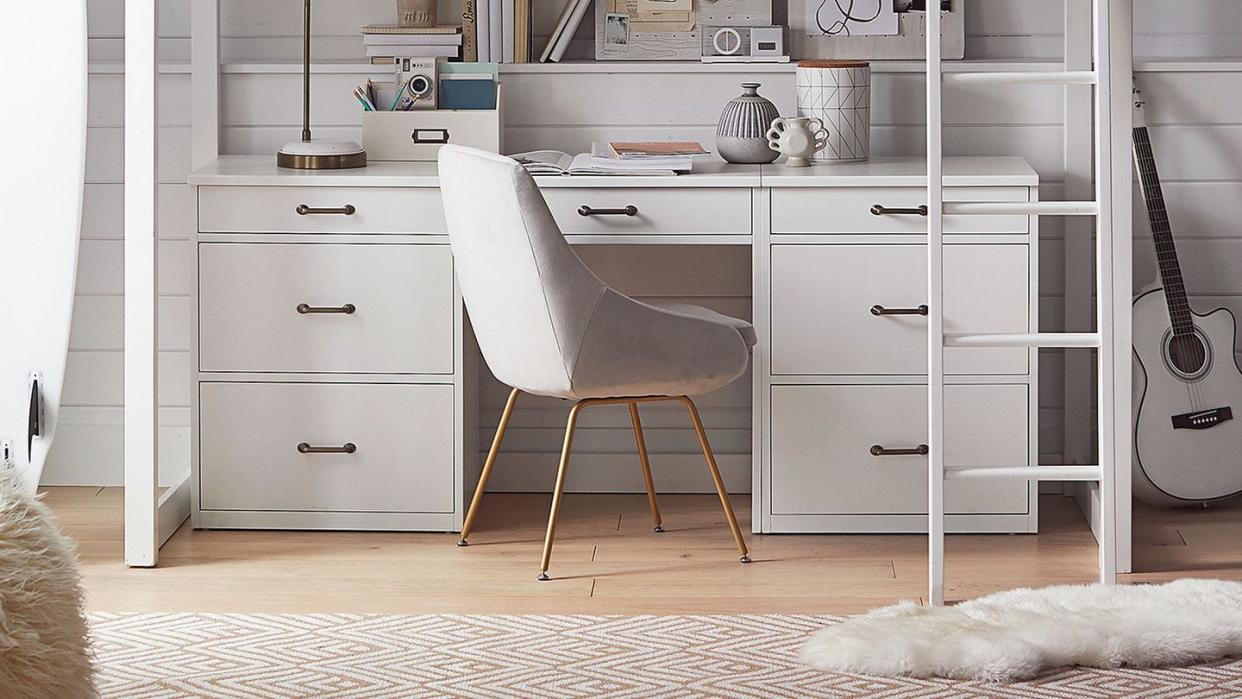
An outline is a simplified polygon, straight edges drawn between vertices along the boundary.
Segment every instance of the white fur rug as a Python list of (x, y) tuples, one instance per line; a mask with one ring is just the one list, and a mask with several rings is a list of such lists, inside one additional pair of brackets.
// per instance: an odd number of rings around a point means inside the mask
[(26, 492), (14, 473), (0, 470), (0, 697), (47, 698), (51, 699), (89, 697), (95, 696), (86, 622), (82, 612), (82, 593), (74, 547), (58, 530), (47, 507)]
[(927, 608), (911, 602), (876, 610), (819, 631), (802, 649), (801, 661), (819, 670), (889, 677), (933, 677), (993, 681), (1009, 681), (1034, 677), (1043, 670), (1067, 666), (1083, 666), (1099, 668), (1179, 666), (1242, 654), (1242, 583), (1212, 580), (1182, 580), (1162, 585), (1108, 586), (1066, 586), (1008, 591), (945, 608)]

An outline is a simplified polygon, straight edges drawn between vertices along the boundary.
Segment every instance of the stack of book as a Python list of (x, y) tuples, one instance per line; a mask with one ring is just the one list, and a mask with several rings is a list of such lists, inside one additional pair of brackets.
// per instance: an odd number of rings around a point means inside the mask
[(531, 14), (532, 0), (462, 0), (464, 30), (467, 35), (466, 44), (474, 50), (467, 50), (465, 60), (470, 61), (502, 63), (525, 63), (530, 61), (532, 30)]
[(460, 26), (450, 25), (422, 28), (406, 28), (389, 25), (366, 25), (362, 30), (366, 55), (373, 64), (387, 64), (398, 58), (435, 58), (458, 59), (462, 57), (463, 34)]

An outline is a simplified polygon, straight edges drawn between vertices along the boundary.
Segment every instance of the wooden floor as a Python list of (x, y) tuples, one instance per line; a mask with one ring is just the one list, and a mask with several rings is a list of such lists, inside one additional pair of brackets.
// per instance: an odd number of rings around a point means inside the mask
[[(110, 488), (50, 488), (44, 495), (66, 532), (78, 541), (90, 609), (105, 611), (229, 611), (233, 612), (500, 613), (852, 613), (924, 594), (926, 569), (925, 537), (897, 535), (808, 536), (748, 534), (754, 563), (741, 566), (715, 496), (666, 496), (661, 499), (667, 533), (652, 533), (644, 495), (567, 495), (548, 583), (535, 580), (548, 502), (547, 495), (489, 495), (469, 548), (458, 548), (451, 534), (332, 533), (180, 530), (162, 549), (159, 569), (127, 569), (122, 562), (122, 490)], [(1092, 581), (1096, 575), (1095, 543), (1071, 499), (1045, 495), (1041, 501), (1041, 535), (949, 536), (947, 543), (948, 598), (961, 599), (1015, 587)], [(1136, 513), (1135, 568), (1147, 572), (1126, 577), (1127, 581), (1161, 580), (1184, 576), (1242, 578), (1242, 502), (1207, 510), (1160, 511), (1140, 508)], [(749, 521), (749, 496), (734, 499), (744, 529)]]

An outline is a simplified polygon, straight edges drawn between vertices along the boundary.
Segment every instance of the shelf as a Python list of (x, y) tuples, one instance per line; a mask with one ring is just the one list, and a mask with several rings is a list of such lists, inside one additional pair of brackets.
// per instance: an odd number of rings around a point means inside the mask
[[(500, 64), (501, 75), (614, 74), (778, 74), (793, 73), (797, 64), (704, 64), (692, 61), (669, 62), (572, 61), (556, 63)], [(1135, 73), (1202, 72), (1242, 72), (1242, 58), (1231, 59), (1141, 60), (1135, 63)], [(1062, 65), (1059, 61), (1003, 60), (968, 60), (945, 62), (945, 73), (1009, 71), (1019, 72), (1056, 70)], [(294, 61), (240, 61), (221, 64), (221, 72), (225, 74), (301, 74), (302, 63)], [(333, 74), (356, 75), (389, 75), (391, 67), (358, 61), (325, 61), (312, 64), (312, 73), (319, 75)], [(877, 73), (924, 73), (922, 61), (874, 61), (871, 68)], [(124, 62), (90, 62), (89, 74), (119, 75), (124, 73)], [(165, 75), (190, 75), (192, 64), (181, 62), (160, 63), (159, 72)]]

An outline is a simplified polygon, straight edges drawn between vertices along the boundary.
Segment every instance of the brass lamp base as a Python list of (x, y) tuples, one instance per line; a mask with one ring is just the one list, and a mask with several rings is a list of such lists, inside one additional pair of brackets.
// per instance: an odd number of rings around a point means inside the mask
[(362, 147), (351, 141), (330, 141), (313, 140), (309, 141), (295, 141), (287, 144), (277, 153), (277, 166), (283, 168), (306, 170), (326, 170), (360, 168), (367, 166), (367, 156)]

